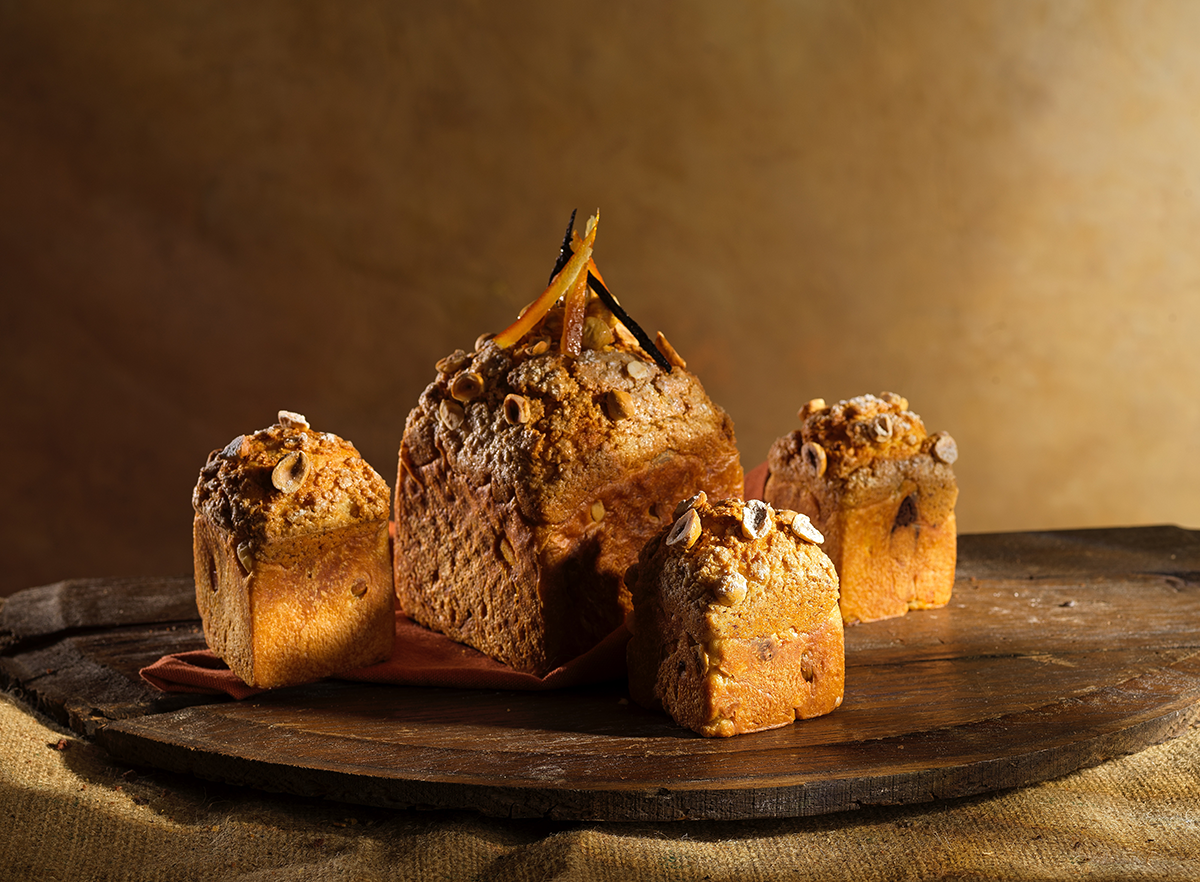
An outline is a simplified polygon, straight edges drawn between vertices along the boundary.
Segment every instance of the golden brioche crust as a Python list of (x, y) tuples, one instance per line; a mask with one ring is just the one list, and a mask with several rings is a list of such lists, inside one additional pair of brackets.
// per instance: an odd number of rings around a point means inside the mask
[(439, 362), (439, 373), (408, 417), (400, 449), (396, 494), (396, 589), (400, 607), (420, 623), (470, 645), (518, 669), (541, 675), (589, 648), (621, 623), (630, 603), (620, 577), (646, 539), (660, 528), (674, 501), (703, 489), (726, 494), (739, 491), (743, 477), (730, 417), (710, 400), (696, 377), (681, 366), (665, 372), (620, 332), (595, 333), (577, 356), (556, 350), (551, 341), (562, 311), (557, 308), (530, 338), (508, 349), (484, 340), (473, 353), (458, 351)]
[(648, 542), (626, 577), (633, 595), (632, 635), (627, 651), (631, 697), (642, 706), (665, 710), (680, 724), (709, 737), (722, 737), (776, 727), (830, 712), (841, 704), (844, 687), (844, 642), (838, 602), (838, 579), (831, 561), (812, 540), (819, 537), (803, 515), (732, 497), (710, 504), (702, 497), (679, 506), (679, 519)]

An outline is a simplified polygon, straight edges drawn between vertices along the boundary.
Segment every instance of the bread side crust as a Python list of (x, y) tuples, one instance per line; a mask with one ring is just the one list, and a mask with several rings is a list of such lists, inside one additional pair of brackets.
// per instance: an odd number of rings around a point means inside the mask
[[(247, 685), (263, 688), (300, 684), (383, 661), (392, 655), (395, 631), (390, 548), (386, 522), (370, 523), (303, 536), (273, 545), (246, 570), (238, 557), (235, 537), (223, 531), (201, 514), (194, 518), (194, 552), (197, 574), (197, 598), (207, 643)], [(215, 589), (211, 581), (212, 572), (219, 574)]]
[(395, 584), (399, 606), (415, 621), (473, 647), (518, 670), (543, 675), (592, 647), (621, 624), (632, 604), (622, 576), (648, 538), (662, 529), (669, 507), (656, 500), (686, 498), (706, 486), (728, 491), (741, 481), (741, 468), (735, 461), (713, 462), (700, 456), (676, 454), (657, 459), (621, 480), (597, 487), (576, 508), (573, 517), (557, 524), (530, 524), (515, 499), (497, 503), (489, 486), (476, 487), (441, 459), (402, 473), (398, 479), (395, 558)]
[(243, 681), (251, 684), (254, 679), (253, 628), (246, 574), (237, 558), (235, 537), (218, 527), (207, 515), (196, 513), (193, 520), (193, 550), (197, 605), (202, 619), (203, 631), (207, 645)]

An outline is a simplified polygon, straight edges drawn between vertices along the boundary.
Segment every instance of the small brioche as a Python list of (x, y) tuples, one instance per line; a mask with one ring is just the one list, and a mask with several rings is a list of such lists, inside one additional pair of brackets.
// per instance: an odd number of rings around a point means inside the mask
[(832, 563), (816, 544), (822, 539), (803, 514), (776, 510), (762, 502), (731, 498), (709, 504), (702, 494), (679, 505), (676, 522), (648, 542), (626, 577), (633, 596), (632, 635), (627, 650), (630, 695), (640, 706), (665, 710), (677, 723), (708, 737), (724, 737), (783, 726), (831, 712), (842, 703), (844, 684), (844, 637), (838, 603), (838, 579)]
[(388, 528), (390, 489), (348, 442), (331, 434), (312, 431), (302, 415), (280, 411), (278, 423), (252, 434), (240, 436), (209, 457), (193, 493), (196, 596), (208, 645), (248, 685), (264, 688), (300, 684), (388, 659), (393, 649), (395, 625)]
[(951, 597), (956, 563), (956, 504), (958, 489), (952, 467), (958, 450), (949, 433), (927, 434), (921, 418), (909, 410), (907, 399), (889, 392), (879, 396), (865, 395), (828, 406), (820, 398), (810, 402), (799, 412), (803, 427), (775, 441), (769, 453), (764, 499), (773, 505), (805, 513), (826, 537), (825, 549), (837, 568), (841, 584), (841, 611), (847, 624), (901, 616), (911, 609), (943, 607)]

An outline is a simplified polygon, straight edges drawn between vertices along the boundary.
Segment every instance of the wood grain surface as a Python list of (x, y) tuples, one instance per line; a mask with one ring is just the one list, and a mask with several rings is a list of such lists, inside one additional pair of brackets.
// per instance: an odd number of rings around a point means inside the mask
[(623, 682), (547, 694), (376, 686), (335, 681), (273, 691), (242, 702), (156, 693), (137, 680), (137, 669), (165, 653), (203, 646), (187, 579), (73, 581), (21, 592), (0, 608), (0, 670), (10, 688), (125, 761), (275, 791), (379, 806), (472, 809), (496, 816), (623, 820), (802, 816), (877, 804), (912, 803), (985, 792), (1051, 778), (1171, 737), (1189, 726), (1200, 708), (1200, 533), (1169, 527), (962, 536), (955, 593), (948, 607), (847, 629), (847, 699), (832, 715), (733, 739), (704, 739), (628, 702)]

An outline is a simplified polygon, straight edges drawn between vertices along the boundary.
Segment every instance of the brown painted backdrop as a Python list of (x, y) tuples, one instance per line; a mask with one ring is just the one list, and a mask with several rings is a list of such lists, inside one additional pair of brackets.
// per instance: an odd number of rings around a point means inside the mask
[(1200, 527), (1200, 111), (1200, 4), (1181, 2), (719, 2), (390, 2), (65, 2), (0, 4), (0, 463), (0, 594), (68, 576), (187, 572), (190, 568), (190, 490), (208, 451), (268, 423), (282, 406), (354, 441), (390, 482), (404, 417), (442, 354), (504, 324), (541, 289), (570, 209), (603, 211), (597, 258), (611, 287), (646, 328), (664, 331), (735, 419), (746, 466), (757, 464), (806, 399), (892, 390), (905, 394), (932, 430), (948, 429), (960, 441), (960, 528), (970, 531), (1167, 522)]

